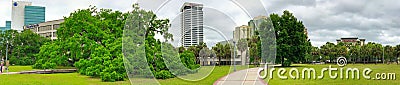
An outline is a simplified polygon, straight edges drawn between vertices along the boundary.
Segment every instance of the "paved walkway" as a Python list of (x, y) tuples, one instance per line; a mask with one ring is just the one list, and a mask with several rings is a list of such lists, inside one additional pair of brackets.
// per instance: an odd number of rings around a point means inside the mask
[(267, 85), (264, 81), (263, 79), (259, 78), (258, 77), (258, 73), (257, 75), (258, 68), (251, 68), (247, 69), (234, 72), (230, 74), (228, 74), (228, 75), (221, 78), (215, 82), (214, 81), (214, 85)]
[(36, 70), (28, 71), (14, 72), (6, 72), (0, 73), (0, 75), (3, 74), (44, 74), (59, 73), (70, 73), (75, 72), (78, 70), (76, 69), (50, 69), (46, 70)]

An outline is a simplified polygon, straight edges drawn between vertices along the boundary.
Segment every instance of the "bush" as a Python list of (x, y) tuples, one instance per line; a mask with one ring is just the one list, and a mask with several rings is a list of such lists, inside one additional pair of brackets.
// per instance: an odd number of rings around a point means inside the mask
[(175, 77), (175, 76), (171, 74), (168, 70), (163, 70), (155, 73), (155, 77), (158, 79), (166, 79)]
[(195, 69), (200, 67), (200, 65), (196, 64), (195, 61), (195, 56), (193, 52), (191, 51), (186, 50), (187, 51), (185, 51), (182, 53), (180, 55), (181, 62), (188, 68), (191, 69)]
[(291, 61), (286, 59), (285, 57), (283, 64), (283, 66), (290, 66), (291, 65)]

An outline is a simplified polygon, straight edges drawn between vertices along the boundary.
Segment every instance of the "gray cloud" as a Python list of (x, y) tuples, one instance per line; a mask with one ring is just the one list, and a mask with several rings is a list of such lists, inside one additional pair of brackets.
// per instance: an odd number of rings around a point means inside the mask
[[(383, 43), (385, 45), (396, 45), (400, 43), (400, 23), (400, 5), (399, 7), (400, 1), (396, 0), (314, 0), (261, 0), (262, 3), (256, 3), (258, 0), (235, 0), (238, 2), (253, 16), (264, 15), (268, 15), (271, 13), (275, 13), (282, 14), (283, 10), (288, 10), (294, 14), (300, 21), (301, 19), (308, 29), (309, 36), (314, 46), (320, 46), (328, 42), (335, 42), (336, 39), (343, 37), (355, 37), (364, 38), (368, 41)], [(51, 20), (60, 19), (77, 9), (88, 8), (90, 4), (96, 6), (99, 8), (109, 8), (126, 12), (132, 9), (131, 7), (134, 1), (138, 1), (141, 7), (149, 10), (158, 8), (155, 4), (162, 4), (162, 1), (168, 1), (166, 0), (157, 1), (139, 0), (127, 0), (113, 1), (103, 0), (99, 1), (87, 0), (37, 0), (23, 0), (33, 2), (33, 5), (46, 6), (46, 21)], [(222, 13), (214, 12), (219, 16), (209, 16), (205, 18), (207, 24), (221, 30), (226, 36), (230, 36), (231, 32), (234, 27), (246, 24), (250, 18), (238, 7), (232, 2), (227, 3), (228, 0), (184, 0), (190, 2), (206, 3), (208, 9), (214, 9)], [(159, 12), (156, 14), (162, 18), (175, 18), (179, 13), (179, 9), (184, 2), (183, 0), (172, 0)], [(11, 20), (11, 0), (0, 0), (0, 21), (0, 26), (4, 26), (4, 21)], [(214, 42), (220, 41), (222, 37), (218, 37), (218, 33), (210, 33), (207, 41)], [(223, 18), (232, 18), (235, 24), (230, 24)], [(258, 5), (263, 4), (267, 11)], [(209, 13), (211, 15), (215, 14)]]
[[(355, 37), (364, 38), (370, 42), (376, 42), (381, 43), (385, 45), (395, 45), (399, 44), (400, 36), (400, 31), (396, 30), (400, 28), (399, 22), (400, 16), (400, 6), (397, 5), (400, 4), (400, 1), (396, 0), (371, 0), (367, 1), (363, 0), (316, 0), (315, 3), (311, 0), (308, 2), (299, 0), (303, 2), (294, 2), (292, 3), (288, 2), (284, 4), (280, 3), (284, 1), (278, 0), (268, 0), (264, 3), (269, 3), (267, 7), (268, 7), (269, 13), (275, 13), (282, 14), (282, 10), (288, 10), (294, 14), (300, 21), (301, 19), (307, 28), (308, 28), (309, 36), (314, 46), (320, 46), (328, 42), (335, 42), (335, 38), (336, 39), (343, 37)], [(293, 4), (295, 3), (305, 3), (303, 4)]]

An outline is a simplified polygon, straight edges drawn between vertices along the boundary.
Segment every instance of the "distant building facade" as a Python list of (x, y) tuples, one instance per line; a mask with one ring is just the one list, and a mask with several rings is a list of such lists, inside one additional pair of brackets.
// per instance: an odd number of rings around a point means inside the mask
[(203, 4), (191, 3), (186, 2), (186, 4), (185, 2), (180, 10), (181, 13), (182, 11), (181, 20), (181, 31), (182, 41), (181, 43), (183, 47), (185, 47), (194, 46), (199, 44), (204, 41), (203, 38), (204, 38), (203, 23)]
[(6, 27), (0, 27), (0, 30), (3, 31), (10, 30), (11, 28), (11, 21), (6, 21), (5, 26)]
[(251, 29), (250, 27), (246, 25), (242, 25), (242, 26), (235, 27), (235, 29), (233, 33), (234, 33), (233, 39), (234, 38), (233, 40), (237, 42), (238, 41), (241, 39), (251, 38), (249, 37), (251, 37), (250, 30), (251, 32), (250, 28)]
[[(242, 39), (246, 39), (246, 40), (252, 36), (250, 31), (255, 31), (250, 29), (252, 28), (250, 28), (250, 27), (246, 25), (242, 25), (242, 26), (235, 27), (235, 29), (233, 33), (234, 34), (233, 39), (233, 40), (236, 44), (236, 46), (238, 46), (237, 43)], [(249, 63), (249, 56), (248, 49), (249, 49), (247, 46), (247, 49), (243, 51), (237, 50), (236, 51), (236, 55), (234, 59), (235, 63), (235, 64), (244, 65), (248, 63)]]
[(60, 29), (60, 24), (64, 22), (64, 20), (62, 19), (58, 20), (49, 21), (37, 24), (33, 24), (24, 26), (24, 29), (28, 29), (35, 33), (36, 33), (44, 37), (49, 38), (53, 40), (53, 39), (57, 39), (57, 36), (56, 31), (59, 27)]
[(357, 37), (351, 37), (347, 38), (343, 38), (335, 40), (338, 42), (336, 43), (342, 43), (340, 42), (346, 43), (350, 43), (352, 45), (361, 45), (361, 46), (365, 44), (365, 39), (360, 39)]
[(255, 35), (255, 31), (259, 29), (258, 26), (259, 25), (263, 22), (265, 22), (269, 19), (266, 19), (269, 17), (265, 16), (258, 16), (256, 17), (255, 17), (251, 20), (248, 22), (249, 29), (248, 32), (251, 36), (254, 35)]
[(43, 22), (45, 22), (45, 7), (37, 6), (32, 6), (32, 4), (31, 2), (21, 1), (16, 1), (12, 3), (12, 20), (11, 29), (21, 31), (23, 30), (23, 26), (31, 24), (35, 24)]

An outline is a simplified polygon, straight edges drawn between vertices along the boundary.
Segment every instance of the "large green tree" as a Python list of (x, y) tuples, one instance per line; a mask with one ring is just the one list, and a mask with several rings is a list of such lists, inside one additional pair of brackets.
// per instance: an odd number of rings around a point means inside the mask
[(13, 38), (14, 48), (12, 55), (12, 57), (10, 57), (10, 64), (21, 65), (32, 65), (35, 63), (36, 59), (34, 55), (35, 54), (39, 53), (40, 49), (39, 48), (45, 43), (49, 41), (50, 41), (50, 39), (43, 37), (35, 33), (34, 33), (30, 30), (25, 30), (19, 33)]
[(5, 56), (1, 58), (4, 58), (6, 55), (6, 51), (8, 52), (7, 55), (10, 62), (10, 64), (17, 65), (31, 65), (35, 63), (36, 59), (34, 55), (34, 54), (39, 53), (40, 47), (45, 43), (49, 41), (50, 40), (46, 38), (39, 35), (35, 33), (30, 30), (26, 30), (19, 32), (15, 30), (7, 30), (0, 33), (0, 41), (1, 45), (0, 47), (2, 50), (2, 54), (0, 55)]
[[(290, 66), (291, 62), (299, 62), (304, 61), (304, 55), (305, 57), (308, 52), (310, 52), (311, 45), (309, 41), (305, 32), (305, 27), (302, 22), (297, 19), (293, 14), (286, 10), (280, 17), (278, 14), (271, 14), (270, 17), (271, 19), (276, 32), (276, 36), (277, 54), (277, 61), (281, 63), (283, 67), (284, 66)], [(287, 61), (284, 60), (287, 59)]]
[[(90, 7), (92, 8), (78, 10), (72, 13), (67, 17), (64, 18), (65, 21), (61, 24), (59, 29), (57, 29), (58, 40), (57, 40), (50, 44), (41, 47), (41, 51), (36, 57), (41, 58), (34, 66), (35, 68), (54, 68), (54, 66), (54, 64), (64, 66), (72, 65), (77, 67), (79, 73), (86, 75), (92, 76), (99, 77), (104, 81), (115, 81), (122, 80), (126, 77), (125, 70), (123, 63), (122, 48), (122, 31), (124, 27), (125, 20), (128, 14), (117, 11), (113, 11), (110, 9), (101, 9), (99, 10), (95, 7)], [(46, 67), (47, 64), (53, 66), (53, 67)]]

